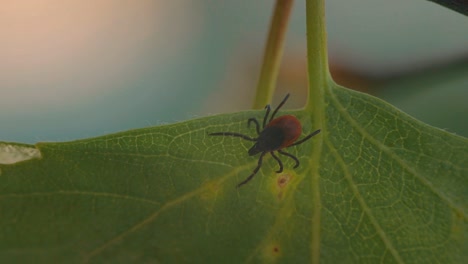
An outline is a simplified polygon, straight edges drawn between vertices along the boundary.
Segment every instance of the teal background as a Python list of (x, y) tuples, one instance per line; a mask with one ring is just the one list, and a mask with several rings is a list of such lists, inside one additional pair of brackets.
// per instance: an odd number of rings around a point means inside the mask
[[(56, 0), (43, 1), (41, 6), (30, 5), (26, 8), (12, 0), (5, 2), (4, 14), (0, 16), (0, 31), (5, 38), (0, 47), (0, 90), (0, 140), (30, 143), (41, 141), (65, 141), (102, 135), (119, 131), (181, 121), (201, 116), (250, 108), (256, 84), (274, 1), (213, 1), (139, 1), (128, 6), (111, 1), (71, 1), (74, 6), (69, 7)], [(466, 99), (468, 95), (468, 22), (464, 16), (427, 1), (356, 1), (334, 1), (327, 1), (327, 22), (330, 63), (336, 82), (380, 97), (427, 123), (461, 135), (468, 136)], [(295, 1), (286, 43), (284, 58), (278, 84), (278, 99), (288, 92), (293, 93), (289, 107), (302, 106), (306, 89), (305, 62), (305, 20), (304, 1)], [(342, 68), (353, 81), (334, 71)]]

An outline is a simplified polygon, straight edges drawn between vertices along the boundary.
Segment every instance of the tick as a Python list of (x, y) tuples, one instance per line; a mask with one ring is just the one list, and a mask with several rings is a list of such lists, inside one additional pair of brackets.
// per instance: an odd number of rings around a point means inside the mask
[(260, 153), (257, 166), (248, 177), (237, 185), (238, 188), (250, 181), (256, 174), (262, 166), (263, 157), (268, 153), (278, 162), (279, 170), (275, 172), (280, 174), (283, 170), (283, 164), (279, 157), (275, 153), (289, 157), (295, 161), (295, 166), (292, 168), (297, 168), (300, 163), (297, 157), (283, 150), (283, 149), (295, 146), (303, 143), (322, 131), (319, 129), (306, 136), (300, 140), (296, 141), (300, 136), (302, 132), (302, 127), (300, 122), (294, 115), (286, 115), (274, 118), (278, 111), (285, 103), (289, 97), (289, 93), (285, 97), (269, 117), (271, 109), (269, 104), (265, 106), (266, 112), (263, 120), (262, 129), (260, 132), (260, 124), (256, 118), (249, 118), (247, 124), (249, 128), (252, 122), (255, 124), (258, 137), (253, 138), (243, 134), (232, 132), (220, 132), (208, 133), (212, 136), (226, 136), (239, 137), (246, 140), (255, 142), (253, 146), (249, 149), (248, 153), (251, 157)]

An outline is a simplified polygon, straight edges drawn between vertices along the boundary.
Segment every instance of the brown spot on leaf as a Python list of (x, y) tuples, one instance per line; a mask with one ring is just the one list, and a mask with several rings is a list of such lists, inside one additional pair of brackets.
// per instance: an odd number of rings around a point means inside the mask
[(265, 260), (264, 263), (276, 263), (277, 261), (281, 256), (283, 252), (279, 251), (281, 250), (280, 247), (281, 243), (278, 242), (280, 241), (274, 240), (273, 241), (269, 241), (267, 244), (266, 243), (262, 249), (263, 256)]
[(293, 175), (291, 175), (287, 173), (282, 173), (284, 174), (280, 174), (277, 179), (277, 184), (279, 188), (283, 188), (287, 185), (290, 180), (292, 176)]
[(280, 201), (283, 197), (283, 194), (285, 190), (285, 188), (288, 184), (292, 178), (292, 175), (288, 173), (281, 173), (283, 174), (279, 174), (277, 178), (276, 184), (278, 192), (277, 197)]

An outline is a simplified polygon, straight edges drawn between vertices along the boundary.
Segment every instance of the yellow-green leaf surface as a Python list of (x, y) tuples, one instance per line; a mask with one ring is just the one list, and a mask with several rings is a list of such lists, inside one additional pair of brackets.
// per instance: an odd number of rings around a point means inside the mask
[[(279, 113), (295, 114), (303, 124), (303, 136), (319, 128), (322, 132), (305, 143), (288, 149), (302, 164), (293, 170), (294, 161), (283, 156), (285, 172), (277, 174), (278, 164), (268, 154), (259, 173), (246, 185), (236, 188), (255, 168), (258, 156), (248, 156), (247, 151), (253, 143), (239, 138), (208, 136), (210, 132), (230, 131), (255, 136), (254, 128), (247, 128), (247, 118), (263, 119), (264, 111), (251, 111), (207, 117), (176, 124), (134, 130), (95, 138), (61, 143), (41, 143), (33, 145), (0, 142), (0, 263), (319, 263), (460, 263), (468, 258), (467, 228), (468, 140), (423, 124), (376, 98), (339, 87), (328, 77), (323, 14), (323, 2), (307, 1), (308, 37), (317, 41), (308, 41), (310, 94), (308, 103), (304, 109)], [(321, 15), (310, 16), (308, 12), (316, 12)]]
[[(286, 159), (284, 173), (276, 174), (277, 164), (270, 156), (254, 180), (237, 190), (234, 186), (249, 175), (256, 164), (256, 158), (246, 155), (251, 143), (237, 138), (209, 137), (207, 132), (234, 131), (255, 135), (246, 124), (247, 117), (262, 117), (262, 110), (209, 117), (171, 125), (136, 130), (90, 139), (64, 143), (41, 143), (36, 146), (42, 157), (0, 167), (0, 259), (1, 263), (22, 262), (62, 263), (91, 262), (210, 262), (214, 263), (271, 262), (307, 263), (318, 253), (323, 262), (359, 261), (396, 263), (459, 262), (466, 256), (467, 140), (421, 124), (383, 102), (366, 95), (331, 86), (326, 89), (324, 109), (325, 122), (321, 135), (288, 150), (299, 157), (302, 166), (293, 171), (294, 162)], [(294, 112), (303, 122), (305, 133), (313, 130), (311, 115), (304, 110)], [(310, 159), (316, 140), (323, 140), (321, 155), (316, 159)], [(319, 241), (317, 249), (312, 241)]]

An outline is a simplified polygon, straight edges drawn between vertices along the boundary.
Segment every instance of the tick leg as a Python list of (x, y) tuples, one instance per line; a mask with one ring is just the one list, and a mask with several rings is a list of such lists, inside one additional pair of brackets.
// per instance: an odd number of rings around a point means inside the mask
[(280, 167), (278, 171), (275, 172), (277, 173), (281, 173), (283, 170), (283, 165), (281, 161), (274, 153), (275, 152), (270, 152), (270, 153), (274, 159), (278, 162), (279, 166)]
[(293, 144), (292, 144), (287, 147), (291, 147), (297, 145), (298, 145), (306, 141), (317, 134), (320, 133), (321, 130), (319, 129), (315, 131), (302, 139), (298, 141)]
[(283, 155), (287, 156), (293, 159), (293, 161), (294, 159), (296, 163), (294, 167), (292, 168), (297, 168), (300, 164), (299, 160), (293, 155), (282, 150), (278, 150), (279, 153)]
[(238, 184), (237, 187), (238, 188), (250, 181), (258, 171), (260, 168), (262, 164), (262, 162), (263, 156), (268, 152), (262, 152), (259, 158), (257, 167), (254, 170), (252, 174), (248, 176), (245, 180)]
[(271, 116), (269, 121), (271, 122), (274, 118), (274, 117), (278, 111), (284, 104), (287, 100), (289, 97), (290, 95), (289, 92), (277, 107), (274, 111), (272, 115)]
[(239, 133), (229, 132), (216, 132), (214, 133), (209, 133), (209, 135), (214, 136), (226, 136), (239, 137), (246, 140), (250, 141), (254, 141), (258, 140), (256, 138), (252, 138), (248, 136)]
[(271, 110), (270, 105), (266, 105), (265, 107), (266, 111), (263, 121), (263, 128), (265, 128), (267, 119), (268, 119), (269, 114)]
[(254, 125), (255, 123), (257, 134), (260, 134), (260, 127), (258, 122), (257, 119), (253, 118), (249, 118), (248, 121), (248, 127), (250, 127), (250, 125), (253, 121)]

